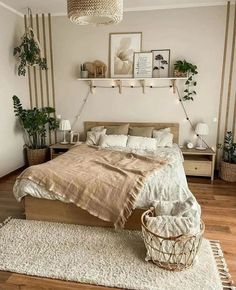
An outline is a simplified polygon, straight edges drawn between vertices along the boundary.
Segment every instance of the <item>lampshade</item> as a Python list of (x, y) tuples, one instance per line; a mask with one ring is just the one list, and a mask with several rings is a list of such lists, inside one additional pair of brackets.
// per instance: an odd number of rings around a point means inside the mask
[(59, 129), (62, 131), (70, 131), (71, 129), (70, 121), (68, 120), (61, 120), (60, 122)]
[(76, 24), (82, 25), (93, 24), (110, 24), (119, 23), (123, 18), (123, 0), (67, 0), (67, 4), (68, 16), (71, 21)]
[(197, 134), (202, 136), (210, 134), (209, 133), (209, 129), (207, 124), (205, 123), (198, 123), (195, 130), (196, 134)]

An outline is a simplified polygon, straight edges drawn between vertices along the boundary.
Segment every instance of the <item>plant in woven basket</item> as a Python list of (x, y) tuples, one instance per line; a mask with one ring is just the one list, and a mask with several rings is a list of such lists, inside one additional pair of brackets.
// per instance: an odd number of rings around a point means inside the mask
[(174, 64), (175, 76), (179, 77), (181, 76), (185, 76), (188, 78), (186, 82), (185, 83), (186, 87), (184, 91), (185, 94), (184, 95), (183, 100), (192, 100), (193, 102), (194, 98), (193, 97), (197, 94), (195, 88), (197, 84), (197, 82), (194, 78), (194, 77), (197, 73), (198, 75), (197, 66), (184, 60), (183, 61), (179, 60)]
[(28, 28), (26, 32), (22, 38), (22, 42), (19, 46), (14, 48), (13, 56), (18, 56), (20, 62), (18, 66), (18, 75), (21, 76), (21, 75), (25, 76), (26, 72), (26, 68), (28, 64), (28, 66), (33, 66), (38, 65), (42, 70), (47, 69), (47, 65), (46, 58), (42, 58), (41, 56), (41, 52), (40, 45), (31, 28)]
[(14, 95), (13, 98), (13, 103), (15, 115), (19, 118), (20, 122), (26, 133), (26, 146), (31, 149), (41, 149), (47, 147), (46, 140), (47, 132), (57, 129), (59, 125), (57, 119), (51, 116), (56, 112), (54, 108), (50, 107), (27, 109), (23, 109), (22, 105), (19, 98)]
[(233, 142), (233, 135), (231, 131), (228, 131), (225, 136), (223, 148), (223, 161), (227, 163), (236, 164), (236, 143)]

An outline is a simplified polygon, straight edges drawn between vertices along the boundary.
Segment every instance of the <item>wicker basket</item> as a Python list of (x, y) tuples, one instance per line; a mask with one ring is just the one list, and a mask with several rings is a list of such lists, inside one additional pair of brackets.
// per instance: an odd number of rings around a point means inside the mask
[(221, 162), (220, 171), (220, 175), (221, 179), (222, 179), (228, 182), (236, 182), (236, 164), (229, 163), (222, 161)]
[(193, 265), (196, 256), (199, 250), (201, 244), (202, 238), (205, 228), (203, 221), (201, 221), (201, 227), (200, 232), (196, 235), (183, 235), (176, 237), (168, 237), (168, 238), (160, 236), (154, 233), (147, 228), (145, 220), (146, 220), (146, 216), (154, 216), (154, 207), (144, 212), (141, 218), (142, 231), (144, 240), (148, 255), (151, 257), (153, 263), (154, 263), (159, 267), (167, 270), (174, 271), (181, 271), (189, 268)]
[(49, 153), (48, 148), (38, 149), (33, 149), (27, 148), (27, 157), (29, 166), (40, 164), (45, 162), (48, 161), (48, 155), (49, 157), (48, 151)]

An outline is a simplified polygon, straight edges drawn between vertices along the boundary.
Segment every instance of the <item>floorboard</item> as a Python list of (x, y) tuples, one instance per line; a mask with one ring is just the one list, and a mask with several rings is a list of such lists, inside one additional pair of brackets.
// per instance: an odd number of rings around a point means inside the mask
[[(232, 276), (235, 282), (236, 280), (236, 183), (227, 183), (217, 178), (212, 185), (208, 178), (189, 178), (189, 187), (202, 207), (202, 217), (206, 225), (205, 237), (211, 239), (220, 240), (222, 248)], [(5, 272), (0, 272), (0, 290), (66, 290), (83, 289), (87, 290), (108, 289), (112, 289), (105, 287), (95, 286), (50, 279), (41, 278)], [(21, 173), (18, 171), (5, 177), (0, 179), (0, 223), (9, 216), (24, 218), (24, 213), (23, 206), (19, 203), (17, 203), (13, 195), (12, 190), (16, 177)]]

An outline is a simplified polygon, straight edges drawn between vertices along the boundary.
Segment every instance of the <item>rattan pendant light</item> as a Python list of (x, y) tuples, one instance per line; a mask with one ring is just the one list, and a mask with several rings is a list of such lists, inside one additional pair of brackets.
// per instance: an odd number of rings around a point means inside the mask
[(68, 17), (73, 23), (81, 25), (93, 24), (96, 25), (105, 25), (119, 23), (123, 18), (123, 0), (67, 0)]

